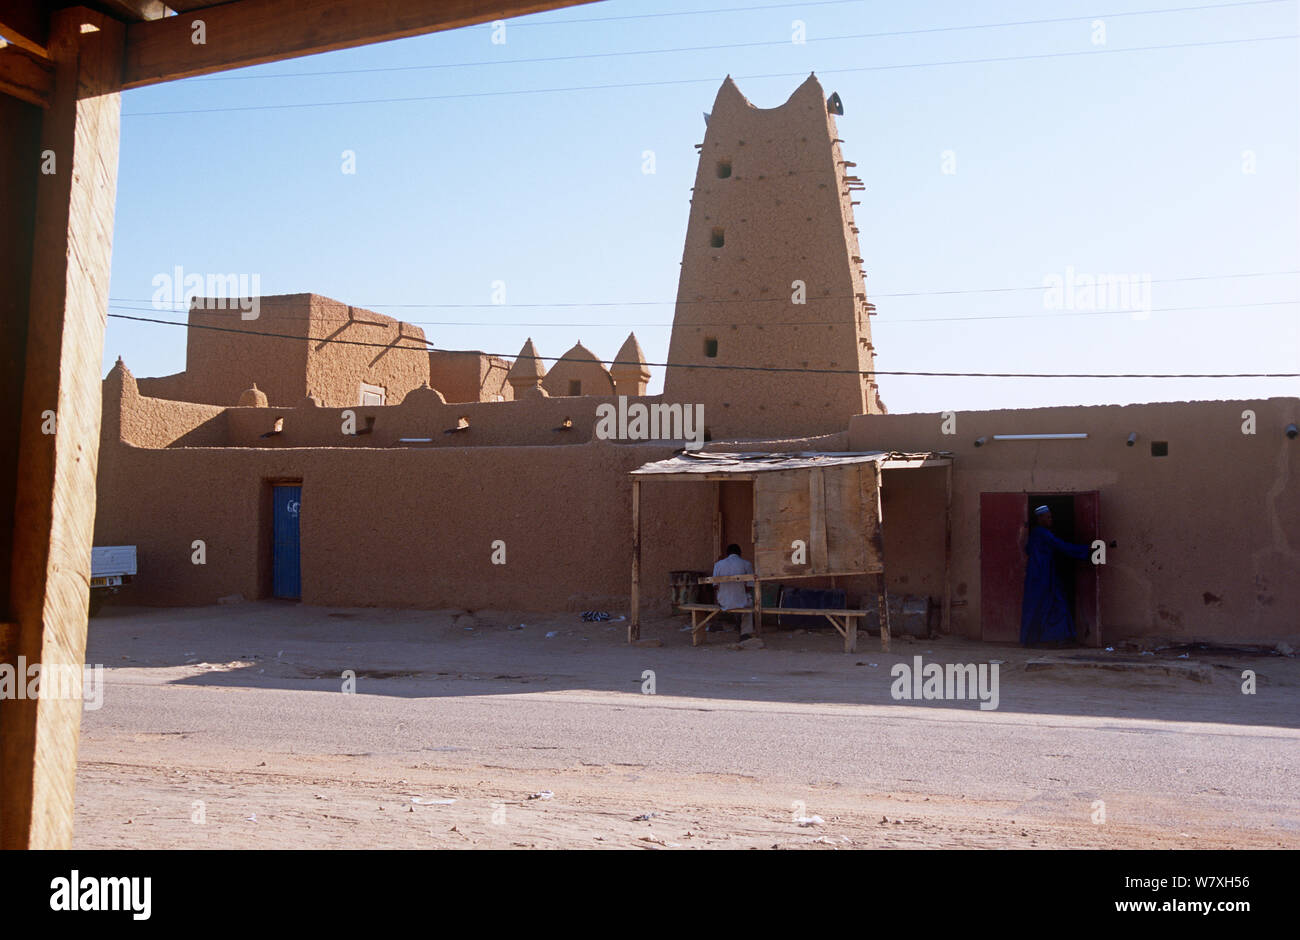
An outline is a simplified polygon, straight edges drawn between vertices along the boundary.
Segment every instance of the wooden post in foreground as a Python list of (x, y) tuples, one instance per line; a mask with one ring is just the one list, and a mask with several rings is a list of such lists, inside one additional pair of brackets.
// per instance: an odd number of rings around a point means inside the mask
[[(26, 346), (22, 401), (3, 404), (19, 410), (19, 470), (15, 484), (13, 559), (10, 571), (9, 632), (5, 659), (41, 665), (42, 679), (55, 670), (76, 670), (78, 691), (84, 662), (101, 409), (101, 365), (107, 307), (119, 144), (120, 96), (125, 30), (121, 22), (81, 7), (52, 13), (49, 46), (55, 72), (52, 97), (41, 124), (40, 152), (53, 156), (53, 172), (42, 172), (32, 180), (36, 195)], [(0, 701), (0, 848), (70, 848), (77, 745), (83, 700), (39, 697)]]

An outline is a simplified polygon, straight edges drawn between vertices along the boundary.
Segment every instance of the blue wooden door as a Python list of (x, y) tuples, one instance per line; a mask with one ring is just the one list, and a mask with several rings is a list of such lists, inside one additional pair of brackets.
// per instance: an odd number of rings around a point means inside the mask
[(273, 499), (273, 595), (278, 598), (300, 599), (301, 595), (300, 544), (299, 522), (301, 507), (301, 485), (275, 485)]

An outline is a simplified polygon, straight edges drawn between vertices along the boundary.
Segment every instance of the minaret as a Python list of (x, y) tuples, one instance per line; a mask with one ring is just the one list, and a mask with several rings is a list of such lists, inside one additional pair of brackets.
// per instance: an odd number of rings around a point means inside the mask
[(874, 360), (862, 263), (852, 209), (854, 192), (863, 187), (842, 155), (833, 116), (821, 84), (811, 75), (781, 107), (755, 109), (728, 76), (718, 93), (707, 125), (693, 192), (665, 382), (665, 401), (704, 404), (704, 421), (712, 439), (805, 436), (846, 430), (851, 415), (882, 411), (870, 374)]

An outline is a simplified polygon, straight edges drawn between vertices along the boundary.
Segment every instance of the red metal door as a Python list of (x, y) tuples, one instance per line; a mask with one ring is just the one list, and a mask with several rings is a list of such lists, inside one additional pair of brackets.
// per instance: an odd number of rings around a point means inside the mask
[[(1101, 646), (1099, 566), (1089, 562), (1075, 563), (1075, 612), (1076, 632), (1079, 642), (1091, 646)], [(1077, 544), (1090, 545), (1096, 539), (1100, 538), (1100, 520), (1099, 491), (1074, 493), (1074, 540)]]
[(1026, 562), (1023, 549), (1027, 508), (1026, 493), (980, 493), (980, 590), (981, 634), (984, 641), (1018, 641)]

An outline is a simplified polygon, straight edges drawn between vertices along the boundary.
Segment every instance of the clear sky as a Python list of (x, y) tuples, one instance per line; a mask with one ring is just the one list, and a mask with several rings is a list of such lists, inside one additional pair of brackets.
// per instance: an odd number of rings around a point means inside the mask
[[(509, 21), (501, 44), (486, 25), (125, 92), (110, 312), (184, 320), (151, 307), (156, 274), (258, 274), (262, 294), (313, 292), (420, 324), (435, 346), (514, 355), (530, 335), (542, 356), (559, 356), (578, 340), (608, 360), (633, 329), (652, 363), (665, 361), (699, 142), (719, 83), (729, 72), (756, 107), (780, 105), (811, 70), (844, 100), (839, 136), (867, 187), (857, 208), (879, 370), (978, 372), (1300, 372), (1300, 3), (1125, 0), (747, 3), (743, 0), (611, 0)], [(1104, 380), (884, 377), (881, 396), (893, 412), (1297, 395), (1297, 379)], [(109, 319), (104, 370), (120, 355), (138, 377), (184, 369), (185, 329)], [(1150, 313), (1134, 312), (1142, 296), (1052, 301), (1043, 285), (1072, 275), (1150, 277)], [(505, 282), (506, 305), (492, 306), (495, 281)], [(355, 154), (355, 173), (344, 173), (345, 150)]]

